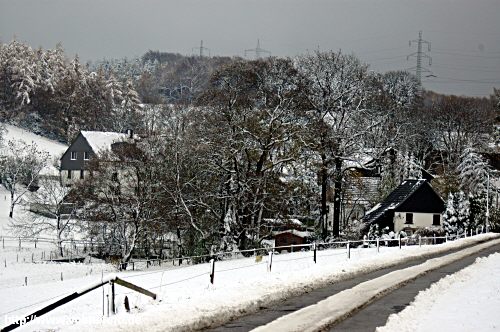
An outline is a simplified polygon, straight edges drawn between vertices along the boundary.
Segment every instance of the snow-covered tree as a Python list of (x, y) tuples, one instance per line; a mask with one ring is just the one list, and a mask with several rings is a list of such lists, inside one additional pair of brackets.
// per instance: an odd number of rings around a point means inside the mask
[(449, 193), (448, 199), (446, 204), (446, 208), (445, 212), (443, 216), (443, 227), (445, 231), (449, 234), (462, 234), (466, 231), (470, 229), (470, 207), (468, 197), (462, 192), (458, 192), (454, 193)]
[(63, 257), (63, 239), (72, 237), (77, 230), (79, 222), (75, 217), (76, 206), (73, 202), (75, 198), (71, 198), (71, 188), (63, 185), (58, 180), (50, 179), (44, 179), (38, 182), (39, 190), (26, 194), (25, 205), (33, 212), (20, 218), (13, 219), (10, 225), (15, 233), (27, 237), (37, 237), (41, 235), (56, 236), (59, 255)]
[(484, 193), (486, 191), (489, 166), (488, 164), (476, 150), (468, 146), (461, 155), (461, 161), (457, 168), (459, 174), (460, 186), (463, 191), (472, 195), (476, 195)]
[(10, 193), (10, 204), (9, 217), (12, 218), (14, 213), (14, 208), (22, 199), (25, 194), (30, 190), (32, 186), (36, 185), (42, 170), (47, 164), (48, 160), (48, 154), (39, 150), (35, 143), (27, 144), (23, 141), (9, 140), (4, 150), (6, 154), (0, 155), (0, 173), (2, 177), (2, 183)]
[(320, 160), (318, 172), (321, 180), (321, 221), (323, 234), (326, 238), (327, 194), (330, 177), (333, 181), (334, 187), (333, 236), (339, 236), (343, 166), (346, 160), (357, 162), (362, 158), (361, 143), (361, 137), (371, 125), (366, 122), (370, 119), (370, 110), (367, 104), (370, 94), (369, 83), (369, 74), (366, 65), (353, 55), (346, 55), (339, 52), (317, 52), (310, 55), (303, 56), (297, 59), (296, 66), (299, 73), (304, 79), (303, 86), (304, 105), (307, 109), (306, 116), (307, 125), (306, 140), (311, 150), (316, 152)]

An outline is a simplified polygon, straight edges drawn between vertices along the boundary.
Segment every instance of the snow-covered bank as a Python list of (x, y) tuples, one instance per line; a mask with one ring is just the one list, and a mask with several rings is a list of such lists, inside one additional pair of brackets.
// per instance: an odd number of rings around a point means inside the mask
[[(228, 261), (216, 262), (215, 285), (209, 285), (209, 263), (186, 267), (172, 267), (162, 270), (142, 272), (126, 272), (118, 274), (121, 278), (146, 288), (158, 294), (158, 300), (154, 301), (123, 288), (117, 287), (117, 302), (118, 314), (112, 318), (102, 317), (103, 294), (100, 290), (92, 292), (46, 315), (46, 317), (57, 321), (34, 321), (21, 329), (27, 331), (55, 328), (77, 331), (88, 329), (112, 331), (132, 331), (143, 330), (145, 325), (149, 331), (188, 330), (209, 326), (226, 321), (241, 314), (256, 311), (261, 307), (291, 296), (301, 294), (311, 289), (339, 280), (349, 278), (356, 274), (374, 270), (428, 254), (445, 251), (488, 239), (497, 238), (498, 234), (486, 234), (433, 246), (416, 246), (383, 248), (379, 254), (375, 248), (353, 249), (351, 253), (351, 259), (347, 259), (345, 249), (326, 250), (318, 252), (318, 263), (314, 264), (311, 252), (301, 252), (284, 255), (276, 255), (273, 260), (273, 272), (267, 271), (265, 262), (255, 262), (255, 257)], [(95, 277), (86, 277), (62, 282), (55, 282), (0, 290), (0, 319), (4, 320), (6, 311), (11, 315), (28, 314), (43, 304), (17, 310), (21, 306), (41, 302), (57, 295), (64, 295), (95, 281)], [(123, 303), (126, 294), (132, 306), (132, 313), (124, 312)], [(17, 302), (8, 301), (16, 293)]]
[(412, 303), (401, 312), (390, 316), (385, 326), (377, 328), (377, 332), (396, 331), (430, 331), (435, 330), (437, 321), (441, 332), (454, 331), (497, 331), (500, 327), (500, 318), (499, 314), (500, 308), (500, 252), (484, 258), (478, 258), (475, 263), (454, 274), (447, 276), (424, 291), (420, 292)]

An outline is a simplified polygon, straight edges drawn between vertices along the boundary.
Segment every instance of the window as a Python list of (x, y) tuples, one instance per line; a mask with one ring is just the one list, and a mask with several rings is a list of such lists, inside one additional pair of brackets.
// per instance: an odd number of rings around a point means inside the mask
[(77, 152), (75, 151), (71, 151), (71, 160), (76, 160), (77, 158)]
[(84, 160), (89, 160), (89, 152), (85, 151), (83, 152), (84, 156)]
[(68, 170), (67, 174), (67, 178), (70, 179), (72, 179), (72, 171), (70, 170)]
[(80, 170), (80, 179), (84, 179), (84, 170)]
[(438, 226), (440, 225), (440, 221), (441, 217), (440, 219), (441, 216), (439, 214), (435, 214), (434, 216), (433, 214), (433, 225)]
[(413, 224), (413, 213), (406, 213), (406, 222), (404, 223), (409, 224)]

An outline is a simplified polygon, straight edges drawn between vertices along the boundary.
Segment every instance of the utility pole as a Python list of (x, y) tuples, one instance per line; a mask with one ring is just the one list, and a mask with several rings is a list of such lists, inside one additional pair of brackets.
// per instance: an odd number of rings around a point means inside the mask
[(204, 51), (208, 51), (209, 57), (210, 55), (210, 49), (207, 48), (203, 46), (203, 40), (201, 40), (200, 45), (199, 47), (193, 47), (192, 49), (193, 53), (195, 49), (196, 50), (199, 51), (199, 56), (202, 57), (204, 56)]
[(411, 47), (413, 43), (417, 43), (417, 51), (407, 56), (407, 61), (412, 57), (416, 57), (417, 61), (417, 65), (414, 67), (408, 69), (411, 70), (415, 70), (418, 81), (421, 83), (422, 72), (426, 72), (432, 74), (430, 70), (422, 66), (422, 58), (429, 58), (429, 66), (433, 65), (432, 64), (432, 58), (424, 52), (422, 50), (422, 45), (427, 43), (427, 48), (429, 53), (431, 50), (431, 43), (428, 41), (422, 39), (422, 31), (419, 31), (419, 36), (418, 40), (409, 40), (409, 46)]
[(260, 59), (262, 56), (262, 54), (267, 54), (269, 57), (271, 54), (271, 52), (260, 47), (260, 41), (258, 38), (256, 48), (252, 49), (248, 49), (244, 51), (244, 56), (247, 57), (248, 53), (254, 53), (255, 55), (255, 59)]

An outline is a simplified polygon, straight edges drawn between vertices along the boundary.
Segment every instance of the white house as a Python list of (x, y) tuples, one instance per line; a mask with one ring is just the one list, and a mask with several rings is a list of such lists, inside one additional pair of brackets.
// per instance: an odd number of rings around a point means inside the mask
[(445, 203), (439, 195), (435, 191), (427, 180), (421, 179), (417, 180), (404, 180), (394, 191), (390, 193), (384, 201), (378, 204), (366, 214), (363, 220), (369, 224), (377, 224), (382, 228), (387, 227), (391, 230), (396, 232), (403, 231), (412, 234), (416, 229), (434, 226), (442, 226), (442, 215), (445, 210)]

